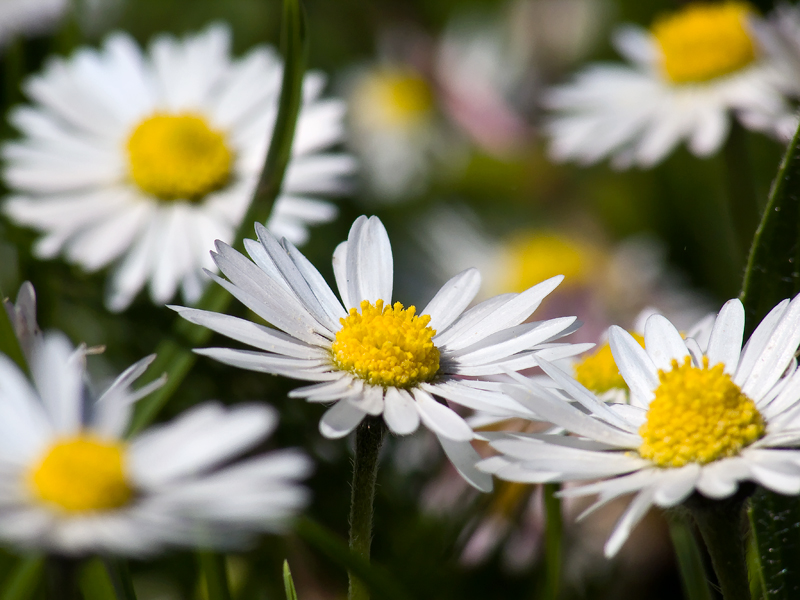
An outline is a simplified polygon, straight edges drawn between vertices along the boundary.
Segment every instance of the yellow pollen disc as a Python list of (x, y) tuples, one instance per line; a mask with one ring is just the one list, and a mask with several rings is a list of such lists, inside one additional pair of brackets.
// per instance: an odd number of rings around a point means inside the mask
[(127, 142), (130, 177), (141, 190), (162, 200), (200, 200), (205, 195), (226, 185), (230, 177), (233, 156), (231, 150), (227, 147), (224, 134), (211, 128), (203, 117), (189, 113), (175, 114), (156, 113), (142, 121), (134, 130)]
[(130, 499), (133, 493), (125, 474), (124, 462), (125, 446), (119, 442), (102, 440), (87, 436), (79, 436), (54, 443), (41, 461), (30, 473), (30, 485), (35, 498), (64, 511), (76, 513), (109, 510), (125, 505)]
[(506, 292), (521, 292), (551, 277), (561, 274), (566, 275), (562, 288), (587, 283), (592, 273), (595, 260), (591, 255), (598, 251), (582, 243), (558, 234), (550, 233), (530, 233), (515, 237), (506, 245), (501, 291)]
[(708, 369), (708, 359), (704, 358), (703, 368), (694, 367), (688, 356), (682, 366), (674, 359), (670, 371), (659, 371), (660, 384), (650, 405), (645, 422), (638, 431), (644, 441), (639, 450), (640, 455), (662, 467), (680, 467), (691, 462), (705, 464), (724, 457), (734, 456), (744, 447), (761, 437), (765, 430), (764, 422), (753, 401), (743, 394), (740, 389), (723, 370), (722, 363)]
[[(593, 392), (601, 394), (614, 389), (628, 390), (628, 386), (620, 373), (613, 356), (608, 341), (595, 352), (585, 358), (574, 366), (575, 379), (585, 387)], [(632, 335), (640, 345), (644, 348), (644, 337), (636, 333), (632, 333)]]
[(410, 126), (425, 121), (433, 107), (433, 95), (427, 82), (418, 74), (410, 70), (385, 68), (371, 75), (364, 80), (357, 92), (359, 106), (363, 105), (362, 117), (368, 120), (371, 126), (380, 127), (399, 127)]
[(341, 319), (342, 327), (337, 334), (331, 348), (334, 362), (339, 368), (350, 372), (373, 385), (407, 388), (432, 379), (438, 371), (440, 354), (432, 341), (435, 331), (428, 326), (430, 315), (416, 316), (414, 305), (405, 310), (400, 302), (384, 308), (383, 300), (378, 300), (374, 305), (367, 301), (361, 301), (360, 313), (353, 307), (347, 317)]
[(747, 17), (754, 12), (748, 3), (741, 2), (691, 3), (673, 15), (662, 17), (653, 24), (652, 31), (660, 47), (663, 58), (663, 68), (668, 78), (675, 83), (694, 83), (706, 81), (738, 71), (756, 59), (756, 50), (753, 40), (747, 29)]

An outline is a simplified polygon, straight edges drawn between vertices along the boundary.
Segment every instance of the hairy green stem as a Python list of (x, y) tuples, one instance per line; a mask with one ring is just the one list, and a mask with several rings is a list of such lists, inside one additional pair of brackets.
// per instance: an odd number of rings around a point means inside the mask
[(685, 504), (692, 514), (708, 550), (725, 600), (750, 600), (750, 589), (747, 568), (745, 542), (745, 529), (744, 494), (740, 493), (722, 500), (709, 500), (695, 493)]
[[(353, 467), (353, 476), (351, 500), (349, 542), (350, 550), (369, 561), (372, 537), (373, 507), (380, 450), (384, 439), (385, 425), (380, 417), (367, 417), (358, 427), (356, 431), (355, 456)], [(348, 600), (369, 600), (369, 590), (353, 572), (348, 571), (349, 585)]]

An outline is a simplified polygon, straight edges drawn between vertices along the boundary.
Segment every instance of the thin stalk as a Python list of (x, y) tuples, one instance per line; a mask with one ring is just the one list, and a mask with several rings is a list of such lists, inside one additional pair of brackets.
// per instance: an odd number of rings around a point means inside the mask
[(712, 596), (710, 591), (701, 553), (699, 549), (690, 524), (687, 520), (687, 515), (674, 513), (669, 516), (669, 531), (675, 552), (685, 597), (689, 600), (712, 600)]
[(79, 560), (77, 559), (60, 556), (49, 556), (47, 559), (46, 568), (47, 596), (49, 600), (81, 600), (81, 596), (79, 588), (78, 573)]
[(546, 518), (545, 541), (545, 589), (542, 598), (546, 600), (554, 600), (559, 597), (560, 586), (562, 555), (562, 539), (563, 529), (561, 500), (556, 494), (560, 488), (560, 484), (543, 484), (543, 495)]
[[(370, 552), (372, 537), (373, 507), (380, 450), (383, 442), (385, 427), (382, 418), (368, 417), (356, 429), (355, 457), (353, 467), (353, 476), (350, 517), (349, 546), (353, 552), (368, 561), (370, 557)], [(362, 581), (358, 579), (352, 571), (348, 571), (349, 583), (348, 600), (369, 600), (369, 591)]]
[(113, 585), (116, 595), (119, 600), (137, 600), (136, 594), (127, 561), (119, 558), (107, 558), (103, 561)]
[(745, 525), (744, 498), (739, 494), (723, 500), (709, 500), (695, 493), (684, 505), (690, 510), (708, 550), (721, 588), (724, 600), (751, 600), (745, 549)]
[(206, 584), (207, 596), (209, 600), (231, 600), (231, 596), (228, 579), (225, 556), (221, 554), (209, 551), (199, 551), (198, 557), (202, 573)]

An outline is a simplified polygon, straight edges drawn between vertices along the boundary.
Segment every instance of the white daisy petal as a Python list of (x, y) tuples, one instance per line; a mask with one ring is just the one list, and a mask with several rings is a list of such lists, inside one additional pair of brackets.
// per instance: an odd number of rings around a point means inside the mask
[(629, 536), (631, 531), (645, 515), (653, 504), (654, 491), (651, 489), (644, 489), (636, 495), (621, 518), (616, 525), (612, 534), (604, 547), (604, 553), (606, 557), (610, 558), (616, 555), (616, 554)]
[(609, 330), (609, 341), (615, 361), (621, 374), (631, 391), (631, 403), (638, 406), (646, 407), (653, 398), (653, 391), (658, 385), (657, 369), (646, 352), (632, 336), (624, 330), (613, 325)]
[(335, 404), (325, 412), (319, 423), (319, 429), (321, 434), (327, 438), (336, 439), (346, 436), (356, 428), (366, 416), (365, 412), (347, 402), (341, 401)]
[(448, 458), (461, 475), (470, 485), (483, 492), (491, 492), (493, 488), (492, 476), (487, 473), (478, 470), (475, 466), (481, 458), (469, 442), (455, 441), (447, 437), (441, 436), (437, 436), (441, 445), (445, 452)]
[(425, 426), (441, 437), (445, 437), (454, 441), (468, 441), (474, 438), (474, 433), (466, 422), (450, 408), (438, 402), (426, 392), (420, 389), (414, 389), (411, 393), (414, 398), (416, 407)]
[(671, 370), (672, 360), (677, 360), (680, 365), (689, 354), (688, 350), (680, 334), (674, 326), (664, 316), (656, 314), (651, 316), (646, 322), (644, 334), (646, 351), (656, 368), (660, 370)]
[(481, 281), (480, 273), (475, 269), (468, 269), (450, 279), (420, 313), (431, 316), (430, 327), (438, 332), (443, 332), (459, 317), (475, 297), (479, 289)]
[(713, 366), (719, 363), (723, 363), (725, 372), (730, 375), (734, 375), (739, 362), (739, 358), (741, 351), (745, 317), (743, 305), (739, 299), (734, 299), (727, 302), (722, 308), (711, 332), (707, 353), (709, 360), (709, 366)]
[(391, 387), (386, 390), (384, 399), (385, 403), (384, 412), (384, 419), (388, 428), (394, 433), (398, 435), (405, 435), (415, 432), (419, 426), (420, 414), (414, 400), (408, 392)]

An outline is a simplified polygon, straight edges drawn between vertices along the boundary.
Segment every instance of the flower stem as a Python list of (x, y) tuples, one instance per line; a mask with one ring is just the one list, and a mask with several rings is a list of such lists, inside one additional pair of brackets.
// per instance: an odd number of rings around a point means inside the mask
[(744, 505), (745, 495), (739, 494), (723, 500), (709, 500), (696, 493), (684, 504), (690, 511), (696, 522), (710, 555), (722, 592), (724, 600), (750, 600), (750, 588), (748, 579), (745, 546), (745, 518)]
[(229, 587), (225, 556), (221, 554), (207, 550), (202, 550), (197, 553), (202, 574), (205, 580), (207, 596), (209, 600), (231, 600), (231, 595)]
[(709, 587), (701, 553), (692, 531), (692, 527), (687, 515), (683, 512), (676, 511), (668, 517), (670, 535), (675, 552), (685, 596), (687, 600), (713, 600)]
[[(383, 442), (385, 426), (381, 418), (367, 417), (358, 427), (356, 431), (355, 456), (353, 472), (350, 518), (349, 545), (351, 550), (363, 558), (369, 560), (372, 535), (373, 505), (380, 450)], [(369, 590), (350, 570), (348, 600), (369, 600)]]
[(46, 567), (47, 596), (48, 600), (81, 600), (81, 596), (78, 584), (77, 569), (79, 565), (79, 560), (77, 559), (54, 555), (48, 557)]
[(560, 484), (544, 484), (543, 489), (544, 504), (546, 516), (545, 545), (545, 591), (542, 597), (548, 600), (554, 600), (558, 598), (560, 585), (562, 554), (561, 550), (562, 544), (562, 521), (561, 500), (555, 495), (560, 488)]

